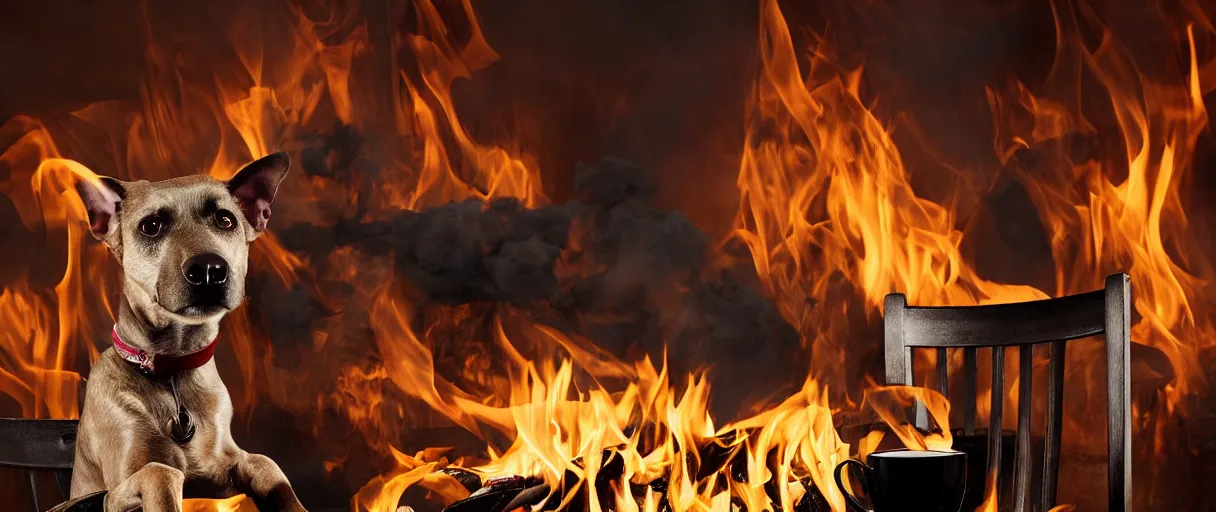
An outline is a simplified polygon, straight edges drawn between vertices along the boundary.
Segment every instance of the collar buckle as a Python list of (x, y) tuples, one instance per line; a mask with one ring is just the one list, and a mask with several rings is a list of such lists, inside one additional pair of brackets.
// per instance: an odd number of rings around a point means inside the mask
[(149, 357), (146, 351), (142, 350), (139, 350), (136, 356), (137, 362), (141, 370), (145, 373), (150, 374), (154, 373), (153, 358)]

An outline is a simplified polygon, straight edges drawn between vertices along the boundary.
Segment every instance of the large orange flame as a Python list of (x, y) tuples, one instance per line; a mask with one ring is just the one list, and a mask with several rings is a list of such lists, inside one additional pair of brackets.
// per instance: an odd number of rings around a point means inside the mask
[[(625, 487), (604, 488), (590, 484), (607, 463), (605, 457), (623, 459), (622, 481), (647, 484), (662, 476), (668, 478), (666, 499), (675, 510), (718, 510), (732, 495), (753, 507), (762, 507), (771, 502), (761, 486), (732, 481), (725, 487), (698, 476), (706, 465), (724, 463), (701, 459), (699, 448), (717, 442), (727, 452), (743, 451), (748, 481), (813, 482), (837, 510), (844, 508), (843, 496), (830, 484), (832, 468), (849, 455), (849, 447), (838, 438), (824, 392), (813, 381), (776, 408), (751, 418), (717, 429), (707, 413), (709, 387), (705, 379), (695, 379), (680, 393), (670, 384), (666, 370), (657, 370), (647, 359), (632, 367), (610, 360), (593, 363), (579, 343), (547, 328), (523, 326), (524, 337), (545, 340), (568, 353), (560, 365), (512, 357), (509, 396), (501, 403), (484, 405), (471, 400), (427, 369), (432, 354), (402, 320), (409, 308), (387, 291), (378, 300), (383, 314), (378, 339), (391, 340), (386, 359), (389, 376), (403, 389), (472, 431), (486, 424), (516, 439), (503, 454), (489, 453), (489, 460), (472, 468), (485, 475), (529, 475), (542, 477), (554, 489), (584, 485), (593, 510), (599, 510), (599, 503), (612, 503), (617, 510), (653, 510), (657, 502), (638, 499)], [(392, 511), (408, 483), (417, 482), (436, 465), (395, 453), (399, 467), (392, 475), (369, 483), (357, 496), (354, 505), (357, 510)], [(628, 377), (630, 383), (621, 391), (611, 393), (598, 385), (585, 392), (574, 387), (574, 362), (596, 379)], [(497, 315), (499, 342), (512, 349), (516, 345), (506, 337), (503, 324), (521, 324), (519, 317), (506, 308)], [(779, 501), (790, 508), (799, 497), (783, 484)], [(776, 472), (767, 469), (776, 456)]]

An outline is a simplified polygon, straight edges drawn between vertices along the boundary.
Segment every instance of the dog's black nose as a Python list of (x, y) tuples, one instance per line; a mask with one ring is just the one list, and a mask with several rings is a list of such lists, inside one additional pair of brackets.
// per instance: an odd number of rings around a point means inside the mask
[(183, 273), (187, 282), (194, 286), (217, 285), (225, 283), (228, 275), (228, 269), (226, 261), (218, 255), (213, 253), (205, 253), (189, 258), (183, 265)]

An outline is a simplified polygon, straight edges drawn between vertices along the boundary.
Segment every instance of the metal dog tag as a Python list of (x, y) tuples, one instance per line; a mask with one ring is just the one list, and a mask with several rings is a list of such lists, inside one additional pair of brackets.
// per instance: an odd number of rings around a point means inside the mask
[(180, 407), (177, 418), (172, 421), (170, 432), (172, 439), (179, 444), (186, 444), (193, 438), (196, 429), (192, 422), (192, 418), (188, 411), (184, 407)]

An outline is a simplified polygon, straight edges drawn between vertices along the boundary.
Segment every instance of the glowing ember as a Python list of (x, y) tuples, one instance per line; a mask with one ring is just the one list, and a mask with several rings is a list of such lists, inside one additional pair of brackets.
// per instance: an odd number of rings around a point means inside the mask
[(257, 510), (252, 501), (242, 494), (234, 496), (230, 498), (219, 500), (210, 500), (188, 499), (183, 500), (183, 512), (256, 512)]

